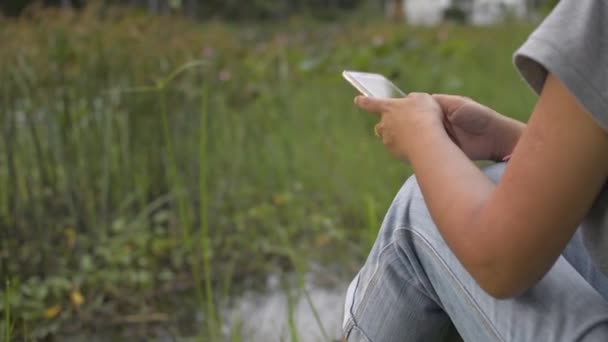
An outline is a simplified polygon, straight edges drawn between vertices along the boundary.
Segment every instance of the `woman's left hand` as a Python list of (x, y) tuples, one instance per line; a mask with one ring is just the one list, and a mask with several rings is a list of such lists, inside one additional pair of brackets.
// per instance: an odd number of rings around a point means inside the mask
[(361, 96), (355, 97), (355, 102), (358, 107), (366, 111), (377, 114), (380, 118), (380, 122), (376, 125), (375, 130), (376, 134), (380, 136), (383, 142), (395, 157), (402, 160), (407, 160), (413, 147), (422, 134), (432, 132), (436, 133), (439, 130), (446, 132), (443, 123), (443, 112), (440, 106), (431, 95), (424, 93), (411, 93), (404, 98), (392, 99), (384, 99)]

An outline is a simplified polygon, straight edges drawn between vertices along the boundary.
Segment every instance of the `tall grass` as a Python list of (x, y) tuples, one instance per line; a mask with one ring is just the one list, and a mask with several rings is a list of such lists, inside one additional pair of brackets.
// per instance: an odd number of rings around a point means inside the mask
[[(0, 148), (0, 273), (14, 280), (12, 294), (18, 304), (10, 313), (12, 321), (27, 323), (33, 339), (52, 335), (65, 336), (76, 325), (79, 333), (106, 331), (98, 326), (106, 320), (122, 327), (131, 315), (158, 317), (150, 314), (170, 310), (180, 323), (166, 322), (184, 335), (197, 335), (204, 340), (221, 340), (225, 323), (217, 304), (237, 295), (246, 286), (260, 286), (269, 272), (295, 272), (302, 275), (311, 261), (342, 264), (349, 271), (363, 258), (375, 236), (380, 216), (411, 169), (392, 160), (372, 134), (374, 118), (353, 108), (351, 99), (356, 93), (339, 77), (342, 69), (373, 70), (388, 75), (405, 90), (457, 93), (470, 96), (509, 114), (525, 119), (534, 98), (511, 68), (510, 55), (530, 29), (520, 25), (483, 29), (445, 26), (434, 29), (412, 29), (379, 20), (323, 23), (299, 19), (277, 25), (236, 25), (214, 22), (199, 24), (180, 19), (92, 9), (80, 15), (56, 12), (33, 13), (29, 19), (0, 21), (0, 118), (2, 133)], [(289, 293), (307, 296), (301, 278)], [(189, 318), (202, 311), (205, 328)], [(84, 302), (70, 300), (73, 292), (83, 293)], [(231, 335), (242, 339), (237, 326)], [(149, 338), (144, 327), (140, 335)]]
[[(201, 235), (200, 242), (202, 253), (202, 262), (206, 303), (206, 310), (208, 321), (208, 326), (210, 334), (210, 338), (216, 339), (218, 335), (217, 327), (221, 326), (221, 322), (217, 319), (215, 306), (213, 302), (214, 298), (211, 279), (212, 270), (211, 269), (211, 259), (212, 255), (209, 230), (208, 210), (209, 202), (207, 196), (208, 192), (207, 187), (207, 169), (209, 166), (207, 163), (207, 149), (208, 129), (207, 125), (208, 119), (208, 88), (204, 86), (202, 90), (201, 113), (200, 143), (199, 150), (199, 203), (199, 209), (201, 220)], [(231, 271), (226, 273), (231, 275)]]
[[(178, 216), (182, 229), (183, 242), (188, 252), (196, 256), (200, 255), (202, 259), (202, 272), (199, 260), (194, 259), (191, 263), (191, 269), (194, 280), (194, 285), (200, 308), (205, 310), (209, 336), (208, 340), (215, 341), (219, 338), (217, 329), (221, 324), (216, 315), (211, 278), (210, 260), (211, 254), (209, 240), (207, 204), (207, 183), (206, 170), (208, 166), (206, 162), (207, 148), (207, 90), (206, 85), (202, 85), (200, 128), (199, 163), (199, 206), (201, 231), (200, 236), (200, 251), (195, 250), (196, 237), (192, 231), (193, 222), (192, 215), (193, 210), (186, 189), (179, 171), (179, 165), (176, 159), (173, 141), (174, 137), (172, 132), (167, 105), (167, 92), (171, 82), (182, 74), (194, 68), (206, 66), (205, 61), (193, 61), (180, 66), (163, 79), (157, 80), (155, 85), (131, 88), (125, 91), (133, 93), (147, 93), (151, 92), (158, 96), (163, 135), (166, 145), (167, 165), (169, 176), (169, 180), (178, 209)], [(202, 288), (204, 284), (204, 292)]]

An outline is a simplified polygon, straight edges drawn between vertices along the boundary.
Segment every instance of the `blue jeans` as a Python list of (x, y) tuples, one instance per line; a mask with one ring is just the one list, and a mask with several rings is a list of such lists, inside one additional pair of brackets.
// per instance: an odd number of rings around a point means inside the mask
[[(595, 268), (577, 232), (553, 267), (539, 283), (519, 297), (506, 300), (498, 300), (485, 293), (463, 267), (448, 247), (436, 228), (425, 204), (415, 177), (411, 177), (400, 190), (386, 215), (377, 239), (365, 264), (350, 285), (347, 294), (343, 327), (344, 337), (350, 342), (430, 341), (459, 340), (484, 342), (489, 341), (608, 341), (608, 279)], [(496, 183), (505, 169), (502, 163), (483, 169), (486, 175)]]

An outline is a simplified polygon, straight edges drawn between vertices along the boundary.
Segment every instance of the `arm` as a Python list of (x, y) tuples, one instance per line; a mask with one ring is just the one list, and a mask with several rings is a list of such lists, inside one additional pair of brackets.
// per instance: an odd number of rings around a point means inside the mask
[[(389, 146), (403, 151), (412, 164), (431, 214), (444, 238), (459, 260), (485, 291), (498, 298), (514, 296), (535, 284), (551, 267), (573, 234), (608, 177), (608, 136), (558, 80), (549, 75), (538, 103), (499, 184), (495, 185), (483, 174), (451, 140), (444, 129), (438, 129), (427, 111), (415, 116), (421, 107), (407, 111), (408, 103), (402, 103), (402, 114), (408, 121), (401, 124), (388, 121), (394, 115), (383, 114), (381, 123), (397, 127), (399, 132), (408, 134), (403, 139), (393, 142)], [(372, 100), (359, 105), (370, 111), (381, 109), (390, 114), (389, 107), (373, 108)], [(394, 138), (398, 134), (390, 134), (388, 139)], [(437, 167), (450, 164), (450, 168)], [(413, 129), (406, 132), (408, 124)]]

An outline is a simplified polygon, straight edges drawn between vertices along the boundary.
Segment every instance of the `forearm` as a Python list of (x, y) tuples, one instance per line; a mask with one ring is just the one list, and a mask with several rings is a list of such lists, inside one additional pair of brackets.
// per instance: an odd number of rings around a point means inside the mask
[[(477, 222), (486, 202), (495, 186), (471, 160), (442, 131), (422, 133), (411, 146), (409, 157), (426, 202), (434, 221), (445, 240), (459, 260), (479, 283), (485, 276), (484, 271), (492, 268), (492, 256), (485, 247), (492, 244), (484, 243), (484, 235), (479, 231)], [(487, 290), (486, 284), (479, 284)]]

